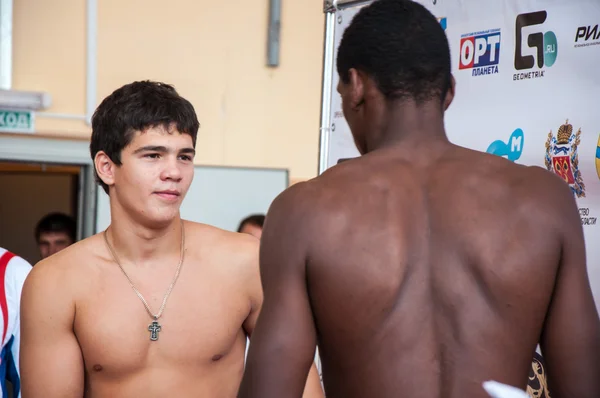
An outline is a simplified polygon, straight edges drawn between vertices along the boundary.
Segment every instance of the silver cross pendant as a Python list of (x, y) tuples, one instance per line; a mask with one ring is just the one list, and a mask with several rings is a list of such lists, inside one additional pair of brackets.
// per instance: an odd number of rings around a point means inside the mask
[(150, 333), (150, 340), (153, 341), (157, 341), (159, 336), (159, 332), (161, 331), (161, 326), (156, 319), (148, 326), (148, 330)]

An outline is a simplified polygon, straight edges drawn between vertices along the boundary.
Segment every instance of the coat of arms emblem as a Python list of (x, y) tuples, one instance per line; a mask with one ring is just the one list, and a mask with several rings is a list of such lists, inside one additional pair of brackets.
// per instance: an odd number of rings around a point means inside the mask
[(572, 125), (567, 120), (565, 124), (561, 125), (555, 137), (551, 130), (547, 137), (546, 146), (545, 164), (548, 170), (552, 171), (563, 179), (570, 187), (573, 192), (578, 198), (585, 197), (585, 187), (581, 173), (579, 169), (577, 148), (580, 143), (581, 128), (574, 134)]

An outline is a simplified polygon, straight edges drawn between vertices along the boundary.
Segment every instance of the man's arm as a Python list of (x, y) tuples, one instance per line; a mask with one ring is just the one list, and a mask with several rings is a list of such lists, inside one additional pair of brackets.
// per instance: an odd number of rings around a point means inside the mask
[[(313, 361), (306, 383), (302, 398), (325, 398), (319, 374), (315, 363)], [(260, 279), (254, 285), (259, 289), (254, 289), (254, 293), (252, 303), (252, 308), (249, 316), (244, 324), (244, 328), (249, 337), (251, 337), (256, 325), (256, 322), (259, 314), (263, 299), (262, 298), (262, 292), (260, 286)]]
[(307, 380), (302, 397), (305, 398), (323, 398), (325, 397), (321, 381), (316, 364), (313, 359), (313, 363), (310, 369)]
[(562, 238), (561, 260), (557, 273), (553, 294), (546, 318), (541, 340), (542, 351), (547, 367), (550, 392), (553, 398), (576, 397), (580, 398), (597, 397), (600, 390), (600, 322), (593, 298), (587, 272), (584, 238), (580, 218), (574, 198), (568, 186), (557, 179), (557, 188), (551, 192), (564, 214), (563, 222), (557, 228)]
[(21, 306), (21, 354), (20, 354), (22, 398), (82, 398), (84, 393), (84, 367), (81, 350), (73, 330), (75, 307), (63, 267), (53, 262), (46, 262), (35, 266), (24, 283)]
[(264, 301), (251, 341), (246, 368), (238, 397), (242, 398), (299, 397), (305, 392), (305, 396), (322, 397), (323, 393), (314, 361), (316, 345), (316, 333), (306, 286), (306, 274), (305, 270), (306, 246), (302, 239), (304, 235), (300, 221), (303, 216), (293, 197), (297, 188), (293, 187), (278, 197), (272, 205), (267, 216), (261, 239), (260, 258), (260, 272), (264, 293)]

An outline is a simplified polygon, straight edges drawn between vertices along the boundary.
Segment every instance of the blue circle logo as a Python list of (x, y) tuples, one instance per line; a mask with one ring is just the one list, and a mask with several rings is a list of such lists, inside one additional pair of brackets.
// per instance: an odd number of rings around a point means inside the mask
[(556, 35), (553, 32), (549, 31), (544, 34), (543, 46), (544, 44), (544, 63), (547, 67), (551, 67), (556, 61), (558, 48)]
[(485, 152), (498, 156), (505, 157), (512, 162), (514, 162), (520, 158), (522, 154), (523, 150), (524, 142), (524, 134), (522, 129), (518, 128), (513, 131), (513, 132), (506, 143), (501, 140), (497, 140), (491, 143)]

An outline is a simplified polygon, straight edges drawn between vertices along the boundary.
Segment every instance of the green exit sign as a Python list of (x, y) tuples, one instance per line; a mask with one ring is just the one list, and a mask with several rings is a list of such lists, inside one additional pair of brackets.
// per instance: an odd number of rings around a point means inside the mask
[(0, 132), (19, 132), (34, 133), (34, 114), (32, 111), (18, 110), (8, 110), (0, 109)]

